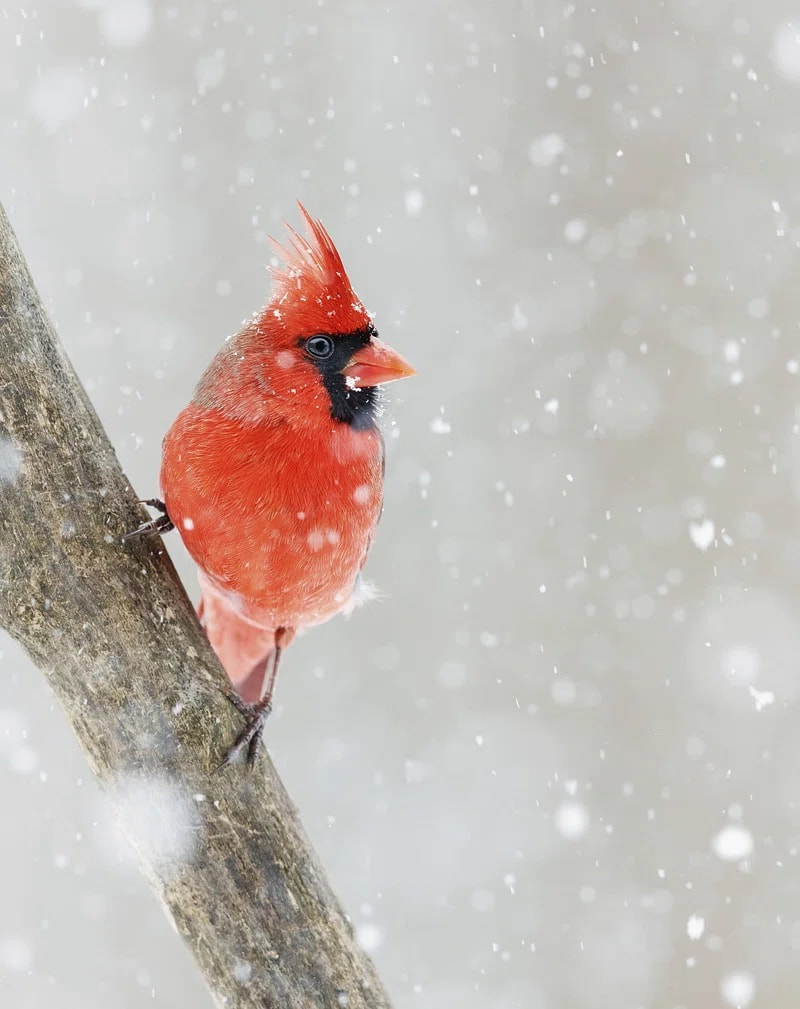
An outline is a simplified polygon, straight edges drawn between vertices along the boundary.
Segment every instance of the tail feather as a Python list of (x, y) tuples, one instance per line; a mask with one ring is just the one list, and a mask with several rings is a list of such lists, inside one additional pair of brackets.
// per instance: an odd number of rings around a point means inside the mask
[(197, 614), (211, 644), (237, 691), (245, 702), (252, 703), (259, 699), (265, 669), (275, 643), (274, 631), (258, 627), (242, 618), (223, 596), (203, 584), (202, 596), (197, 610)]

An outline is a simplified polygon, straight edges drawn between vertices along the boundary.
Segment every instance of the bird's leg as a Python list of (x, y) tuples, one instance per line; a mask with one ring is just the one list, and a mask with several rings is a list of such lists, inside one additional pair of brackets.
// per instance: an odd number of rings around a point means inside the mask
[(157, 510), (162, 513), (156, 518), (141, 524), (135, 529), (123, 536), (123, 541), (152, 533), (156, 533), (161, 535), (173, 529), (174, 525), (168, 515), (164, 502), (156, 498), (142, 500), (139, 502)]
[(282, 638), (283, 628), (276, 630), (274, 653), (273, 660), (268, 670), (265, 670), (265, 676), (261, 691), (261, 698), (255, 706), (257, 711), (257, 727), (248, 745), (247, 762), (250, 767), (254, 765), (261, 743), (266, 720), (272, 709), (272, 699), (276, 681), (279, 662), (282, 652), (282, 646), (279, 642)]
[(245, 727), (225, 754), (224, 758), (215, 770), (219, 770), (233, 761), (246, 746), (247, 750), (246, 763), (251, 769), (254, 765), (261, 743), (266, 720), (272, 709), (272, 701), (277, 675), (278, 668), (285, 640), (291, 637), (285, 628), (278, 628), (275, 633), (275, 642), (270, 663), (269, 658), (264, 665), (264, 675), (259, 701), (253, 704), (247, 704), (236, 694), (225, 693), (229, 700), (246, 719)]

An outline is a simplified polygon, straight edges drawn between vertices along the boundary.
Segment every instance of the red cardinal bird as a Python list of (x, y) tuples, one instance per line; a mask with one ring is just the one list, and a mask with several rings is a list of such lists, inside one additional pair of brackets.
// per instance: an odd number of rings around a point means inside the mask
[(307, 240), (289, 228), (289, 249), (275, 243), (285, 267), (274, 271), (273, 299), (223, 346), (204, 373), (188, 406), (181, 412), (164, 439), (160, 481), (163, 501), (149, 501), (165, 514), (136, 531), (177, 529), (197, 565), (202, 594), (197, 613), (212, 645), (238, 692), (234, 702), (247, 721), (220, 767), (247, 746), (248, 764), (254, 761), (271, 703), (280, 656), (299, 628), (320, 624), (347, 607), (355, 593), (381, 512), (384, 444), (376, 422), (379, 384), (415, 374), (404, 358), (379, 340), (368, 313), (354, 293), (338, 252), (324, 227), (300, 207), (308, 228)]

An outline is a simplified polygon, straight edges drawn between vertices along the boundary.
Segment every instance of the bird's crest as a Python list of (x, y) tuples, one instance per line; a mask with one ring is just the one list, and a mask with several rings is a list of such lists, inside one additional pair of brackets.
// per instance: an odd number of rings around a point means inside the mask
[(330, 236), (321, 221), (313, 219), (302, 205), (298, 205), (307, 225), (307, 237), (302, 236), (287, 224), (289, 238), (286, 246), (271, 240), (283, 265), (270, 268), (274, 284), (273, 299), (268, 307), (277, 319), (286, 317), (292, 326), (305, 330), (338, 333), (348, 333), (363, 329), (370, 324), (370, 317), (353, 290), (339, 254)]

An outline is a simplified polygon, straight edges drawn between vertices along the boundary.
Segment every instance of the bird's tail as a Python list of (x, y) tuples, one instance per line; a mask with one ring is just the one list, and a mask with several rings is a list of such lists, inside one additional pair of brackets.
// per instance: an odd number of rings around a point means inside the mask
[(237, 691), (245, 702), (253, 703), (259, 700), (266, 669), (274, 648), (275, 636), (273, 631), (257, 627), (240, 616), (223, 595), (216, 591), (201, 577), (202, 592), (197, 614), (211, 644)]

